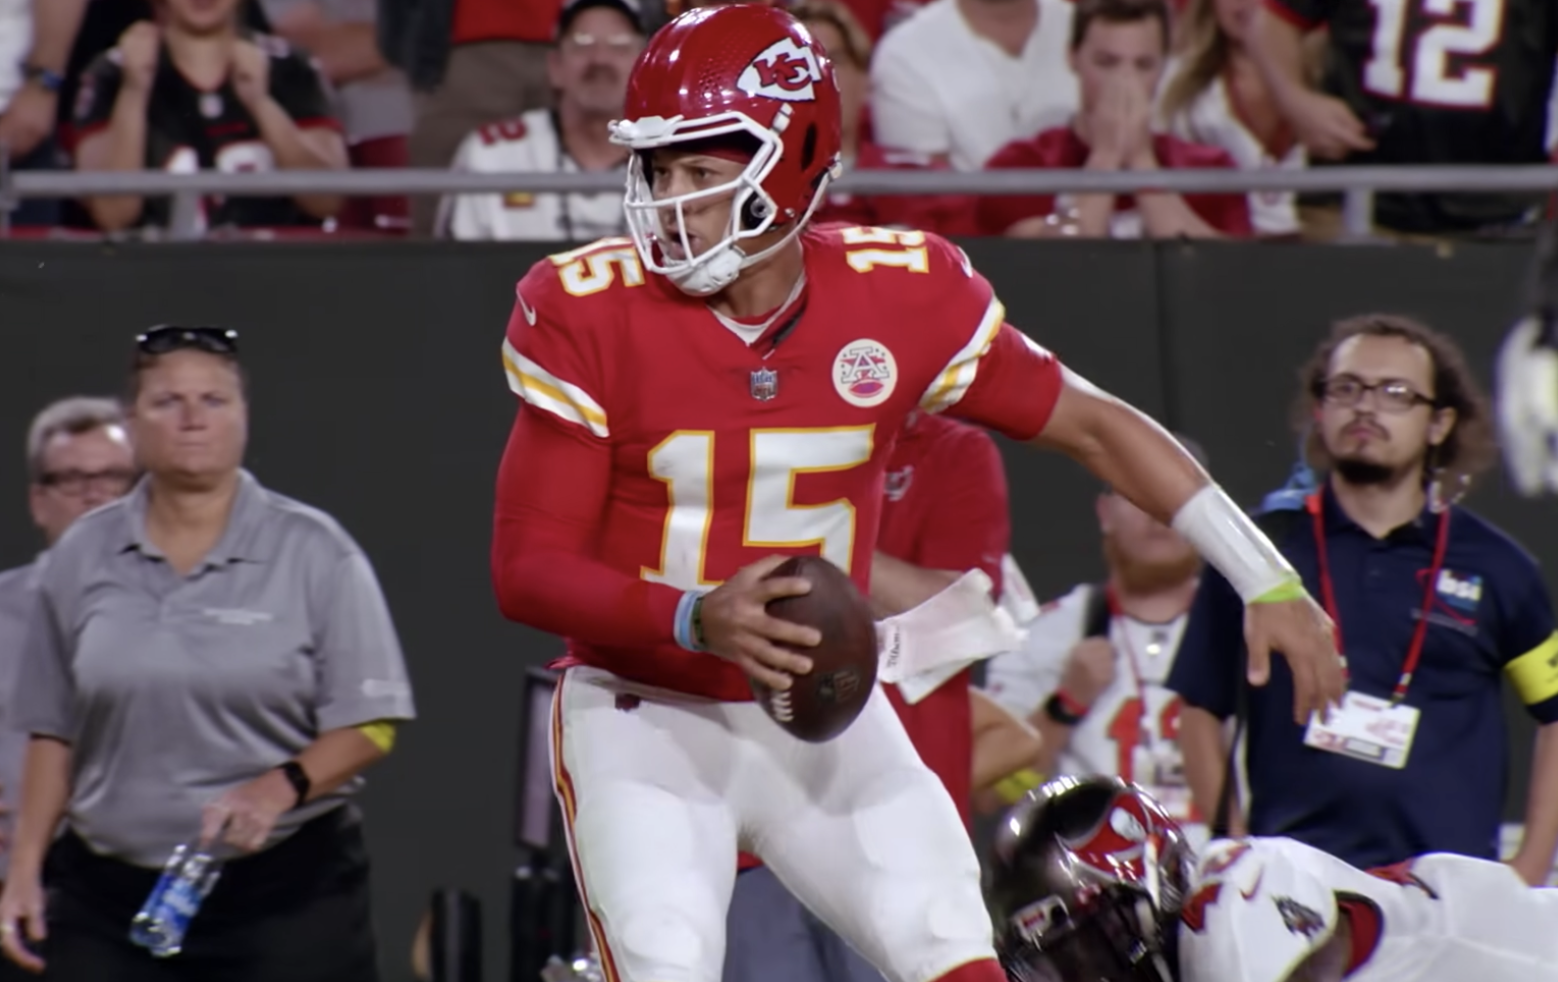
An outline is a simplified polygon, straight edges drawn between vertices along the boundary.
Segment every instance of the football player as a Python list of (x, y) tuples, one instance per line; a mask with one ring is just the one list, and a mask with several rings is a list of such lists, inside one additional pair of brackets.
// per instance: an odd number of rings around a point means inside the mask
[(1112, 776), (1053, 780), (1013, 809), (995, 850), (989, 891), (1002, 960), (1013, 982), (1429, 982), (1553, 982), (1558, 979), (1558, 890), (1530, 887), (1506, 864), (1450, 854), (1434, 854), (1368, 873), (1289, 838), (1215, 840), (1198, 859), (1164, 809), (1138, 786)]
[(1280, 554), (1178, 444), (1150, 418), (1063, 370), (1054, 357), (1008, 324), (990, 285), (954, 245), (927, 233), (806, 224), (840, 165), (839, 97), (828, 60), (814, 38), (782, 9), (743, 3), (689, 10), (652, 37), (633, 70), (624, 114), (611, 137), (631, 149), (625, 210), (632, 238), (608, 239), (539, 261), (520, 282), (502, 356), (521, 403), (499, 471), (492, 562), (498, 602), (508, 618), (569, 639), (551, 727), (556, 782), (586, 910), (609, 982), (717, 982), (738, 849), (757, 854), (795, 895), (895, 982), (1001, 980), (972, 847), (945, 788), (919, 759), (880, 687), (843, 734), (824, 744), (796, 741), (752, 702), (749, 678), (782, 690), (812, 667), (804, 652), (821, 640), (816, 630), (768, 616), (766, 602), (808, 590), (805, 579), (767, 576), (787, 554), (821, 554), (867, 587), (891, 440), (913, 409), (948, 413), (1071, 455), (1142, 508), (1181, 531), (1246, 599), (1253, 679), (1264, 683), (1274, 648), (1294, 665), (1299, 720), (1341, 698), (1342, 674), (1329, 623)]

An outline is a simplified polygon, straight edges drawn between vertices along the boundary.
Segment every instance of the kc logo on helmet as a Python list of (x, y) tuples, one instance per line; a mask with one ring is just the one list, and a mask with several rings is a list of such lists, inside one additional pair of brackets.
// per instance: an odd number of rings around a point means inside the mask
[(815, 99), (814, 84), (822, 81), (822, 74), (815, 52), (798, 44), (792, 38), (785, 38), (771, 45), (753, 59), (737, 80), (737, 87), (748, 95), (761, 96), (787, 101), (811, 101)]

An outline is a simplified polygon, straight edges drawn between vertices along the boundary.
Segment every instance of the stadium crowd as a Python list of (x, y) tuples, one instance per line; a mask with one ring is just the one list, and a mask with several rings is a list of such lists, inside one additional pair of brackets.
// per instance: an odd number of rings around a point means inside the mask
[[(845, 169), (1026, 168), (1148, 171), (1186, 168), (1293, 169), (1332, 164), (1526, 164), (1547, 161), (1558, 15), (1537, 0), (1485, 0), (1449, 5), (1413, 0), (1377, 5), (1347, 0), (785, 0), (834, 61), (845, 104)], [(494, 173), (607, 172), (623, 168), (626, 150), (608, 140), (606, 124), (621, 111), (629, 71), (647, 36), (681, 10), (681, 0), (376, 0), (5, 0), (0, 7), (0, 155), (11, 170), (224, 172), (415, 167)], [(1336, 238), (1342, 229), (1338, 197), (1284, 193), (1112, 196), (851, 196), (832, 194), (818, 218), (985, 236)], [(624, 231), (615, 195), (520, 192), (404, 197), (201, 198), (194, 224), (203, 233), (247, 236), (439, 236), (463, 240), (583, 241)], [(1377, 233), (1395, 238), (1519, 234), (1541, 210), (1529, 195), (1382, 194), (1373, 213)], [(8, 215), (11, 235), (160, 234), (172, 217), (170, 200), (118, 197), (22, 201)]]

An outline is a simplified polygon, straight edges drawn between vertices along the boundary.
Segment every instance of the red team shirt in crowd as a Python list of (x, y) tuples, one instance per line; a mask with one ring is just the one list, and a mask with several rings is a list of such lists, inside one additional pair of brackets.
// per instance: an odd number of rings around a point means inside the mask
[[(1080, 169), (1086, 164), (1090, 150), (1069, 126), (1043, 131), (1034, 138), (1010, 143), (987, 160), (985, 169)], [(979, 225), (984, 235), (1004, 235), (1012, 225), (1026, 218), (1051, 215), (1055, 210), (1055, 195), (1036, 195), (1032, 196), (982, 196), (979, 206)], [(1249, 237), (1254, 234), (1246, 195), (1238, 194), (1188, 194), (1183, 197), (1190, 209), (1217, 231), (1231, 237)], [(1223, 149), (1187, 142), (1166, 134), (1153, 135), (1154, 154), (1163, 169), (1237, 168), (1233, 158)], [(1134, 211), (1134, 195), (1116, 196), (1116, 212)]]
[[(853, 195), (831, 191), (813, 218), (816, 223), (838, 223), (863, 226), (891, 226), (927, 230), (946, 236), (974, 236), (979, 234), (977, 196), (949, 194), (885, 195)], [(864, 140), (858, 146), (854, 170), (950, 170), (950, 164), (936, 162), (931, 155), (908, 151), (891, 150)]]
[[(1010, 529), (1008, 496), (1003, 463), (993, 440), (978, 428), (937, 416), (914, 413), (891, 456), (886, 477), (882, 518), (877, 550), (921, 568), (958, 571), (981, 569), (992, 579), (994, 597), (1000, 596), (1002, 557), (1009, 551)], [(973, 751), (970, 673), (967, 669), (910, 706), (894, 684), (884, 688), (922, 760), (944, 783), (966, 825), (971, 828), (972, 759)]]
[(750, 700), (749, 681), (738, 666), (712, 654), (687, 651), (673, 641), (675, 609), (685, 589), (711, 589), (743, 567), (772, 554), (818, 554), (844, 568), (865, 593), (882, 510), (883, 481), (895, 435), (915, 408), (951, 412), (1023, 440), (1042, 431), (1061, 389), (1061, 369), (1053, 356), (1004, 322), (1004, 308), (961, 251), (936, 235), (869, 228), (824, 228), (802, 233), (807, 288), (794, 307), (751, 345), (719, 321), (703, 300), (686, 296), (661, 276), (647, 276), (629, 239), (609, 239), (538, 262), (522, 281), (503, 352), (510, 383), (526, 403), (518, 418), (499, 480), (493, 563), (500, 601), (509, 617), (570, 640), (565, 664), (592, 664), (631, 681), (727, 701)]
[(488, 41), (515, 41), (546, 44), (552, 43), (563, 0), (454, 0), (450, 29), (450, 44), (455, 45)]

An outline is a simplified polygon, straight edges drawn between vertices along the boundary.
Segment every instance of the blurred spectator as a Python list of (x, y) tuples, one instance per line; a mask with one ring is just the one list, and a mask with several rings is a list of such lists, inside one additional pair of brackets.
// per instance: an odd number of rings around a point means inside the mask
[[(0, 154), (6, 154), (11, 168), (18, 170), (53, 170), (65, 167), (61, 149), (54, 138), (60, 89), (64, 82), (70, 50), (87, 0), (0, 0)], [(25, 199), (9, 218), (15, 226), (51, 226), (59, 222), (59, 202), (48, 199)]]
[(1247, 821), (1234, 812), (1233, 833), (1291, 837), (1367, 869), (1438, 851), (1496, 860), (1510, 760), (1501, 682), (1506, 675), (1539, 727), (1529, 780), (1524, 842), (1510, 863), (1531, 884), (1546, 881), (1558, 840), (1558, 643), (1549, 591), (1532, 557), (1480, 517), (1454, 503), (1471, 479), (1496, 459), (1489, 408), (1452, 340), (1404, 317), (1369, 315), (1340, 322), (1303, 368), (1295, 417), (1308, 431), (1309, 461), (1324, 474), (1323, 487), (1303, 497), (1278, 496), (1259, 520), (1331, 616), (1349, 677), (1349, 692), (1329, 720), (1294, 721), (1292, 676), (1286, 664), (1272, 664), (1269, 682), (1255, 688), (1244, 681), (1243, 605), (1224, 577), (1207, 570), (1168, 683), (1186, 702), (1179, 721), (1186, 773), (1203, 814), (1212, 810), (1221, 795), (1230, 754), (1223, 721), (1243, 715), (1250, 804)]
[[(310, 54), (335, 91), (334, 110), (343, 128), (352, 168), (396, 168), (408, 166), (407, 138), (412, 126), (411, 92), (404, 74), (386, 64), (377, 46), (374, 0), (261, 0), (276, 35)], [(403, 230), (409, 226), (408, 203), (404, 197), (348, 198), (341, 223), (355, 227)]]
[[(948, 165), (929, 154), (885, 149), (872, 142), (867, 101), (873, 43), (847, 6), (837, 0), (804, 0), (788, 9), (809, 28), (833, 62), (841, 100), (843, 161), (844, 169), (946, 169)], [(838, 222), (862, 226), (912, 228), (947, 235), (976, 235), (976, 200), (971, 195), (853, 195), (832, 190), (815, 215), (816, 222)]]
[(873, 42), (878, 41), (887, 31), (904, 22), (925, 5), (928, 0), (847, 0), (847, 5), (855, 19)]
[[(379, 0), (381, 45), (389, 60), (406, 71), (416, 91), (415, 118), (408, 151), (413, 167), (442, 168), (449, 167), (462, 140), (482, 126), (554, 104), (548, 57), (564, 0)], [(419, 236), (432, 232), (437, 215), (438, 197), (418, 195), (412, 199), (413, 229)]]
[[(138, 21), (158, 21), (164, 16), (155, 5), (156, 0), (86, 0), (84, 14), (71, 44), (65, 77), (59, 90), (56, 114), (57, 138), (65, 153), (65, 166), (71, 166), (71, 150), (74, 146), (75, 109), (79, 106), (79, 91), (88, 69), (98, 57), (116, 46), (120, 37)], [(81, 200), (65, 199), (60, 202), (62, 225), (77, 229), (95, 229), (96, 225)], [(241, 3), (239, 10), (240, 23), (252, 31), (272, 34), (270, 25), (259, 2)]]
[[(1558, 6), (1550, 0), (1484, 0), (1463, 3), (1423, 0), (1268, 0), (1255, 25), (1253, 51), (1275, 99), (1316, 164), (1332, 159), (1347, 164), (1537, 164), (1546, 161), (1546, 116), (1558, 53)], [(1375, 200), (1374, 223), (1387, 232), (1415, 234), (1471, 233), (1534, 218), (1541, 199), (1531, 194), (1379, 194)], [(1305, 81), (1301, 46), (1306, 33), (1323, 28), (1328, 39), (1323, 78), (1317, 90)], [(1341, 231), (1339, 207), (1331, 206), (1304, 214), (1307, 235), (1332, 239)]]
[[(1202, 567), (1200, 556), (1180, 535), (1113, 491), (1105, 490), (1095, 504), (1109, 576), (1103, 584), (1080, 584), (1025, 626), (1029, 636), (1021, 649), (992, 658), (986, 676), (986, 693), (1039, 730), (1042, 746), (1032, 766), (1045, 776), (1116, 775), (1144, 786), (1199, 844), (1205, 842), (1206, 826), (1190, 797), (1177, 740), (1181, 699), (1165, 686), (1184, 631)], [(1193, 441), (1179, 438), (1205, 467), (1206, 456)]]
[[(1068, 63), (1080, 82), (1081, 108), (1070, 124), (1006, 146), (987, 162), (987, 168), (1029, 168), (1152, 171), (1160, 169), (1233, 168), (1235, 163), (1226, 151), (1151, 132), (1151, 102), (1163, 72), (1170, 15), (1164, 0), (1077, 0)], [(1153, 193), (1136, 196), (1097, 194), (1070, 196), (982, 196), (979, 207), (981, 227), (986, 234), (1031, 237), (1205, 238), (1252, 235), (1246, 195)]]
[[(59, 400), (40, 411), (29, 428), (26, 445), (31, 518), (50, 548), (80, 516), (127, 493), (137, 474), (121, 407), (111, 399), (75, 397)], [(15, 708), (12, 689), (37, 595), (39, 579), (47, 559), (46, 551), (29, 564), (0, 573), (0, 695), (0, 718), (9, 719)], [(6, 878), (15, 817), (22, 790), (23, 765), (28, 741), (27, 733), (6, 726), (0, 729), (0, 804), (0, 883)], [(7, 963), (0, 969), (0, 980), (17, 977), (19, 972)]]
[[(186, 173), (212, 169), (224, 172), (345, 168), (346, 152), (338, 125), (329, 110), (325, 84), (307, 58), (276, 37), (239, 31), (238, 0), (164, 0), (164, 23), (139, 22), (126, 31), (118, 46), (98, 57), (82, 79), (75, 116), (76, 169), (87, 171), (123, 171), (147, 168)], [(200, 218), (204, 227), (270, 227), (313, 224), (340, 211), (340, 197), (304, 194), (294, 198), (203, 198)], [(171, 202), (125, 195), (91, 198), (84, 203), (99, 227), (110, 232), (140, 225), (167, 225)]]
[(1065, 54), (1073, 16), (1071, 0), (934, 0), (881, 39), (871, 68), (871, 101), (875, 139), (885, 147), (931, 155), (961, 171), (979, 170), (991, 154), (1012, 141), (1027, 138), (1065, 119), (1077, 106), (1076, 80), (1066, 69)]
[[(1176, 41), (1177, 57), (1170, 65), (1167, 82), (1160, 94), (1158, 112), (1167, 130), (1184, 141), (1225, 150), (1240, 169), (1303, 169), (1306, 156), (1258, 71), (1249, 49), (1252, 26), (1261, 0), (1190, 0), (1186, 15), (1179, 23)], [(1262, 237), (1297, 236), (1299, 227), (1293, 192), (1271, 191), (1248, 194), (1254, 232)]]
[[(624, 0), (571, 0), (560, 15), (557, 44), (547, 55), (549, 75), (557, 95), (557, 109), (535, 109), (513, 119), (486, 125), (465, 138), (453, 163), (456, 170), (480, 173), (500, 172), (563, 173), (608, 171), (625, 167), (628, 150), (609, 141), (608, 123), (622, 114), (629, 72), (646, 39), (637, 7)], [(437, 226), (438, 234), (464, 240), (586, 241), (626, 233), (621, 191), (593, 194), (565, 194), (524, 192), (448, 195), (442, 200)]]

